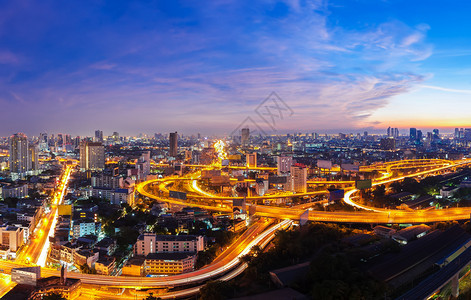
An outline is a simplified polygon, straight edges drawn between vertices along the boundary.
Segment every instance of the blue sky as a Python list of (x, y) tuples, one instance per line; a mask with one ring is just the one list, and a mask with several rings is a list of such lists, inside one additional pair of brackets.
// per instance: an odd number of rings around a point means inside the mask
[(0, 136), (22, 131), (34, 136), (43, 131), (90, 135), (96, 129), (103, 129), (107, 135), (114, 131), (126, 134), (178, 131), (184, 133), (229, 134), (248, 116), (263, 129), (266, 125), (253, 110), (274, 90), (294, 113), (276, 121), (275, 132), (353, 132), (381, 130), (390, 126), (405, 128), (412, 126), (423, 128), (467, 127), (471, 125), (471, 38), (470, 4), (465, 1), (312, 1), (233, 1), (227, 0), (205, 1), (32, 1), (0, 1)]

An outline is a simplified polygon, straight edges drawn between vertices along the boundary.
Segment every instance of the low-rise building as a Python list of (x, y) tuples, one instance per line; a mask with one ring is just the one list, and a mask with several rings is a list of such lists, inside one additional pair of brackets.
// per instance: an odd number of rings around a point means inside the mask
[(145, 263), (145, 274), (179, 274), (193, 271), (196, 260), (196, 253), (151, 253), (146, 256)]
[(156, 235), (152, 233), (145, 233), (140, 235), (134, 247), (134, 255), (143, 255), (145, 256), (151, 253), (156, 253), (167, 252), (171, 253), (180, 252), (192, 252), (196, 253), (200, 251), (204, 250), (204, 240), (203, 236), (189, 235)]
[(19, 249), (24, 243), (24, 233), (23, 229), (20, 228), (15, 226), (7, 225), (8, 226), (4, 226), (0, 227), (1, 245), (9, 247), (10, 251), (16, 253)]
[(28, 194), (28, 185), (26, 184), (22, 184), (20, 185), (16, 185), (4, 186), (2, 189), (2, 196), (4, 199), (9, 198), (24, 198), (29, 195)]
[(97, 273), (98, 274), (105, 275), (109, 275), (113, 274), (116, 268), (116, 261), (114, 257), (107, 256), (103, 256), (98, 259), (95, 263), (95, 269)]
[(141, 256), (135, 256), (137, 257), (130, 258), (123, 267), (122, 270), (122, 275), (127, 276), (144, 276), (145, 274), (145, 258)]
[(86, 264), (87, 265), (92, 269), (96, 262), (99, 258), (99, 252), (90, 250), (91, 249), (87, 249), (85, 250), (79, 250), (75, 251), (73, 256), (74, 264), (77, 266), (82, 266)]
[(102, 240), (95, 244), (94, 249), (106, 255), (112, 255), (116, 249), (117, 245), (115, 240), (114, 239), (109, 237), (106, 237), (102, 239)]
[(441, 197), (446, 198), (452, 197), (458, 190), (460, 188), (456, 187), (445, 187), (441, 189), (440, 188), (440, 193)]

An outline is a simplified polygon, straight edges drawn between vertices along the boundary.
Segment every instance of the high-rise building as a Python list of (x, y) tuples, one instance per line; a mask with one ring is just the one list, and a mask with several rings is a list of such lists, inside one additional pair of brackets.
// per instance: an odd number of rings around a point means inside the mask
[(17, 133), (10, 137), (10, 152), (9, 157), (10, 167), (10, 171), (17, 176), (24, 176), (28, 170), (29, 163), (28, 148), (28, 141), (26, 136), (22, 133)]
[(81, 170), (103, 170), (105, 166), (105, 162), (104, 147), (102, 143), (94, 142), (83, 141), (80, 145), (80, 166)]
[(278, 156), (277, 159), (277, 171), (278, 175), (282, 175), (282, 174), (290, 172), (291, 167), (293, 164), (293, 160), (291, 156)]
[(178, 133), (176, 132), (171, 132), (169, 136), (169, 156), (174, 157), (176, 157), (178, 153)]
[(60, 132), (57, 136), (57, 147), (63, 147), (64, 143), (64, 139), (62, 134)]
[(248, 144), (250, 136), (250, 132), (249, 128), (242, 128), (241, 131), (241, 144), (245, 146), (246, 145)]
[(246, 155), (246, 163), (247, 167), (257, 167), (257, 153), (251, 153)]
[(410, 141), (416, 141), (417, 139), (417, 129), (415, 128), (410, 128)]
[(291, 191), (295, 192), (296, 193), (303, 193), (307, 192), (307, 170), (306, 166), (299, 164), (297, 164), (293, 166), (291, 166), (291, 171), (290, 169), (291, 175)]
[(28, 171), (32, 171), (35, 172), (39, 170), (39, 155), (37, 146), (33, 145), (29, 145), (28, 150)]
[(423, 139), (423, 135), (421, 130), (417, 130), (417, 138), (416, 138), (418, 142), (422, 142)]
[(39, 150), (42, 151), (47, 151), (48, 149), (48, 137), (47, 133), (40, 133), (39, 142)]
[(439, 129), (433, 129), (433, 139), (436, 140), (440, 139)]
[(99, 130), (96, 130), (95, 133), (95, 141), (98, 142), (103, 142), (103, 131)]

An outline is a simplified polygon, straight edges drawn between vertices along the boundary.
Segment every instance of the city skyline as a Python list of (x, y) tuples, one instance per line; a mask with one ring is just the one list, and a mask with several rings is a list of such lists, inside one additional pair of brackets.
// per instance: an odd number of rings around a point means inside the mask
[(469, 3), (449, 3), (445, 5), (420, 1), (411, 4), (404, 1), (387, 2), (349, 1), (296, 1), (252, 3), (229, 1), (211, 2), (206, 5), (174, 2), (149, 4), (141, 2), (79, 5), (71, 3), (16, 1), (1, 4), (0, 42), (0, 103), (4, 109), (0, 136), (8, 136), (19, 131), (31, 136), (43, 132), (69, 132), (74, 135), (88, 135), (98, 128), (106, 132), (118, 131), (126, 135), (157, 132), (199, 132), (206, 134), (228, 135), (247, 117), (253, 115), (256, 108), (273, 90), (293, 109), (293, 116), (277, 122), (275, 133), (296, 132), (301, 128), (317, 132), (379, 132), (389, 126), (403, 128), (413, 127), (453, 132), (454, 127), (470, 127), (467, 97), (471, 92), (470, 82), (466, 79), (470, 64), (470, 55), (466, 29), (470, 25), (466, 14)]

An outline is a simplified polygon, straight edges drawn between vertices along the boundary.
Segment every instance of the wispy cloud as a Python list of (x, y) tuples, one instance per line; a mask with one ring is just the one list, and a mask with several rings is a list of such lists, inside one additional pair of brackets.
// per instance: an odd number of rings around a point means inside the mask
[(446, 92), (456, 93), (465, 94), (471, 94), (471, 90), (455, 89), (443, 87), (438, 86), (424, 85), (419, 85), (419, 87), (423, 88), (436, 90)]
[[(98, 116), (95, 124), (85, 124), (91, 128), (104, 127), (132, 131), (142, 130), (155, 131), (171, 129), (194, 131), (196, 125), (228, 133), (272, 91), (276, 91), (296, 112), (296, 118), (280, 125), (280, 130), (294, 130), (299, 127), (320, 129), (371, 126), (367, 119), (376, 110), (387, 105), (392, 97), (405, 93), (425, 79), (416, 68), (417, 63), (429, 57), (433, 47), (425, 41), (429, 26), (422, 24), (408, 24), (395, 20), (356, 29), (345, 28), (330, 22), (329, 4), (324, 1), (306, 1), (288, 0), (282, 5), (275, 1), (250, 2), (236, 1), (212, 1), (203, 7), (200, 3), (173, 4), (175, 11), (157, 3), (150, 5), (135, 2), (103, 15), (106, 7), (95, 4), (94, 9), (85, 10), (72, 4), (63, 4), (68, 12), (74, 11), (66, 21), (63, 16), (53, 14), (54, 6), (49, 7), (48, 21), (41, 20), (43, 29), (33, 36), (20, 41), (30, 47), (21, 47), (19, 55), (0, 51), (0, 63), (11, 64), (8, 80), (0, 74), (0, 89), (14, 92), (0, 95), (10, 110), (20, 112), (27, 104), (32, 113), (23, 115), (25, 119), (10, 118), (4, 121), (21, 126), (30, 122), (46, 123), (42, 116), (32, 112), (56, 112), (68, 117), (58, 116), (49, 120), (52, 126), (67, 127), (81, 133), (90, 128), (81, 128), (84, 115)], [(11, 13), (13, 32), (25, 32), (19, 20), (22, 14), (18, 10), (18, 17)], [(24, 56), (33, 63), (27, 68), (12, 65)], [(24, 103), (19, 104), (17, 99), (24, 99)], [(59, 29), (57, 23), (64, 23)]]

